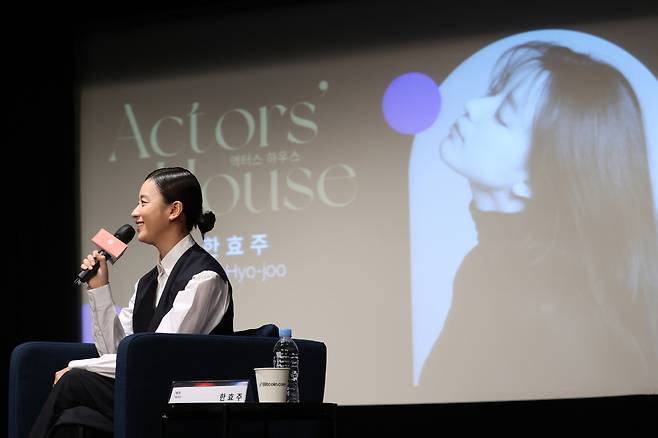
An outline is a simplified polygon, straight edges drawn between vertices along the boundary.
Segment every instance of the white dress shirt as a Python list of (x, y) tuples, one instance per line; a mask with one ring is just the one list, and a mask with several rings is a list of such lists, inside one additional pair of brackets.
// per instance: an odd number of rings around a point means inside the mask
[[(157, 333), (189, 333), (208, 334), (222, 319), (229, 306), (228, 284), (214, 271), (202, 271), (192, 277), (183, 290), (179, 291), (175, 298), (172, 308), (165, 314), (156, 330)], [(133, 334), (132, 319), (138, 283), (128, 305), (117, 314), (109, 284), (95, 289), (89, 289), (88, 294), (92, 320), (94, 341), (100, 357), (69, 362), (69, 368), (82, 368), (115, 379), (116, 369), (116, 354), (119, 343), (124, 337)], [(187, 235), (169, 251), (157, 265), (158, 273), (155, 307), (159, 302), (168, 278), (177, 261), (195, 243), (191, 235)]]

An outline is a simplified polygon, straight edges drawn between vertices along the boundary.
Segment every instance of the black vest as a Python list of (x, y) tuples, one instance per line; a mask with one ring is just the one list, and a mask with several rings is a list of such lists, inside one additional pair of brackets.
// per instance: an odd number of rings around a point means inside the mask
[(193, 276), (203, 271), (214, 271), (228, 284), (229, 304), (227, 310), (219, 324), (212, 330), (210, 334), (233, 334), (233, 319), (234, 313), (233, 308), (232, 287), (224, 270), (216, 259), (195, 243), (179, 259), (170, 273), (157, 307), (154, 306), (156, 296), (158, 271), (156, 266), (141, 278), (138, 283), (133, 314), (133, 333), (148, 332), (155, 332), (165, 314), (171, 310), (174, 301), (178, 292), (184, 289)]

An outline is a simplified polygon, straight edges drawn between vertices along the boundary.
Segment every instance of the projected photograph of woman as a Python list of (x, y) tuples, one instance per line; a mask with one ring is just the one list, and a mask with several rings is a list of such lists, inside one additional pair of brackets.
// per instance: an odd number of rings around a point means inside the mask
[(658, 236), (650, 165), (655, 156), (649, 154), (641, 105), (635, 90), (620, 69), (590, 53), (547, 40), (528, 40), (505, 49), (495, 62), (486, 93), (466, 100), (460, 115), (448, 122), (441, 138), (433, 144), (443, 164), (466, 182), (470, 192), (467, 206), (476, 236), (454, 273), (450, 303), (438, 335), (427, 354), (417, 381), (427, 400), (448, 401), (490, 400), (655, 393), (658, 389)]

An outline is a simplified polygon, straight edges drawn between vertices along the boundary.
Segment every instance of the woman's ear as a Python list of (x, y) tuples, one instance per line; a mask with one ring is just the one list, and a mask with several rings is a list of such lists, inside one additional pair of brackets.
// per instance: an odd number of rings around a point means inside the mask
[(529, 199), (532, 198), (532, 191), (528, 182), (524, 180), (516, 183), (512, 186), (512, 193), (517, 197)]
[(170, 221), (174, 221), (179, 217), (180, 217), (183, 211), (183, 206), (181, 202), (179, 201), (174, 201), (169, 207), (170, 210), (169, 215), (169, 219)]

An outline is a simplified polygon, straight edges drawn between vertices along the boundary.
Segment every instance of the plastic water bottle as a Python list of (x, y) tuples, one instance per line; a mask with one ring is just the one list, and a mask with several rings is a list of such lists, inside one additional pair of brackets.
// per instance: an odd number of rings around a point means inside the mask
[(287, 390), (287, 402), (292, 403), (299, 402), (298, 375), (299, 377), (299, 350), (292, 338), (292, 331), (288, 328), (281, 328), (279, 331), (279, 339), (275, 345), (273, 351), (273, 367), (287, 367), (290, 369), (289, 380)]

